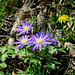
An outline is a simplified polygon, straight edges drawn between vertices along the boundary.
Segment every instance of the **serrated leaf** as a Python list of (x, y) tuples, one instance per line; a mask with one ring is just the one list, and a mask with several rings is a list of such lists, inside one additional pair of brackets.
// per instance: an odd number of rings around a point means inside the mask
[(25, 56), (25, 51), (21, 50), (20, 49), (19, 53), (18, 53), (20, 58), (23, 56)]
[(1, 75), (5, 75), (3, 71), (1, 69), (0, 74)]
[(36, 65), (37, 61), (37, 60), (31, 58), (30, 61), (30, 63), (35, 63)]
[(30, 61), (30, 63), (35, 63), (33, 64), (37, 65), (37, 63), (41, 65), (41, 61), (40, 61), (37, 59), (35, 59), (31, 58)]
[(6, 51), (6, 47), (2, 47), (1, 49), (0, 47), (0, 51), (2, 54)]
[(57, 51), (57, 49), (51, 46), (48, 47), (49, 51), (47, 51), (51, 54), (52, 54)]
[(7, 53), (4, 53), (1, 57), (1, 61), (5, 61), (6, 59), (6, 57), (8, 57)]
[(8, 50), (7, 53), (11, 53), (11, 54), (15, 52), (12, 50)]
[(52, 64), (49, 66), (53, 69), (55, 69), (55, 64), (50, 63)]
[(19, 51), (19, 49), (16, 49), (15, 51), (16, 55)]
[(55, 69), (55, 64), (50, 63), (52, 64), (47, 63), (48, 67), (53, 68), (51, 69)]
[(11, 55), (8, 56), (14, 57), (17, 55), (15, 54), (13, 54)]
[(5, 62), (1, 62), (3, 63), (0, 63), (0, 67), (4, 67), (3, 68), (7, 67), (7, 64)]

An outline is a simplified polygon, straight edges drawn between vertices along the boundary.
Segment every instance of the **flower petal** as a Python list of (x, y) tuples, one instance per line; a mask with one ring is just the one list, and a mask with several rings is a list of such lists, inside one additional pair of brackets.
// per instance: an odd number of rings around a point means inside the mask
[(21, 21), (22, 28), (23, 27), (25, 26), (25, 23)]
[(19, 44), (21, 42), (15, 42), (12, 44)]
[(23, 44), (19, 44), (16, 48), (16, 49), (22, 45)]
[(47, 38), (49, 36), (48, 32), (44, 37), (43, 40)]
[(36, 44), (35, 46), (33, 46), (31, 50), (33, 51), (37, 46)]
[(52, 42), (43, 42), (46, 44), (52, 44)]
[(23, 32), (23, 31), (18, 34), (16, 35), (18, 36), (22, 34)]
[(39, 49), (41, 52), (41, 45), (39, 45)]
[(25, 20), (26, 25), (27, 27), (27, 20)]
[(32, 24), (29, 25), (29, 27), (31, 27), (34, 21), (30, 23)]
[(31, 35), (34, 40), (38, 39), (36, 37), (36, 35), (35, 37), (32, 33)]

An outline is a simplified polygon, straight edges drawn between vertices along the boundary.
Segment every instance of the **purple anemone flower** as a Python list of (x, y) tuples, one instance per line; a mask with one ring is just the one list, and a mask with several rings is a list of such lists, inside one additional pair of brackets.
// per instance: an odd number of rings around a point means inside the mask
[(18, 42), (14, 42), (13, 44), (17, 44), (19, 45), (15, 48), (17, 49), (18, 47), (22, 47), (26, 45), (29, 45), (30, 47), (31, 39), (33, 38), (29, 38), (29, 35), (24, 35), (26, 36), (21, 36), (23, 37), (18, 39), (17, 38)]
[(34, 21), (32, 23), (31, 21), (31, 25), (29, 21), (28, 23), (26, 19), (25, 23), (21, 21), (21, 25), (23, 26), (17, 26), (20, 27), (16, 29), (18, 33), (19, 31), (20, 33), (16, 35), (18, 36), (22, 34), (27, 33), (28, 34), (31, 28), (32, 29), (33, 28), (32, 25)]
[(36, 45), (34, 46), (33, 46), (31, 50), (33, 51), (36, 47), (37, 50), (39, 47), (40, 52), (41, 50), (42, 45), (47, 46), (47, 44), (52, 44), (53, 42), (52, 41), (48, 41), (49, 39), (49, 33), (47, 31), (45, 36), (45, 33), (39, 32), (35, 34), (37, 35), (36, 36), (32, 34), (32, 36), (31, 34), (32, 38), (33, 42), (32, 40), (32, 45)]

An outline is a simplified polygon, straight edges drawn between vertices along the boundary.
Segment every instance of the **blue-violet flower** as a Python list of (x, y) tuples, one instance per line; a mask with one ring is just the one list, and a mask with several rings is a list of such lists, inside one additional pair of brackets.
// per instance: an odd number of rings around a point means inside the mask
[(23, 37), (18, 39), (17, 38), (18, 42), (14, 42), (13, 44), (17, 44), (19, 45), (15, 48), (17, 49), (18, 47), (22, 47), (26, 45), (29, 45), (30, 47), (31, 39), (33, 38), (29, 38), (29, 35), (24, 35), (26, 36), (21, 36)]
[(37, 50), (39, 47), (40, 52), (41, 50), (42, 45), (47, 46), (47, 44), (53, 44), (53, 41), (47, 41), (50, 40), (49, 37), (50, 39), (49, 34), (47, 31), (45, 36), (45, 33), (39, 32), (35, 34), (37, 35), (36, 36), (32, 34), (31, 33), (32, 38), (33, 42), (32, 40), (32, 45), (36, 45), (34, 46), (33, 46), (31, 50), (33, 51), (36, 47)]
[(32, 23), (31, 21), (31, 25), (29, 21), (28, 23), (26, 19), (25, 23), (21, 21), (21, 25), (23, 26), (17, 26), (20, 27), (16, 29), (18, 33), (19, 31), (20, 33), (16, 35), (18, 36), (22, 34), (27, 33), (28, 34), (31, 28), (32, 29), (33, 28), (32, 25), (34, 21)]

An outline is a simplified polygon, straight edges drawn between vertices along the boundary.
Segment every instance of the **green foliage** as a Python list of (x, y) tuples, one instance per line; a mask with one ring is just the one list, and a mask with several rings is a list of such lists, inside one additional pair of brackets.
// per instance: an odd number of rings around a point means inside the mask
[(75, 49), (75, 44), (73, 44), (74, 46), (74, 51)]
[(49, 51), (47, 51), (51, 54), (52, 54), (58, 50), (52, 46), (50, 46), (48, 47)]
[(5, 61), (7, 56), (6, 47), (4, 47), (0, 49), (0, 59), (2, 62)]
[(14, 7), (16, 7), (20, 8), (22, 5), (21, 1), (19, 0), (0, 0), (0, 26), (2, 21), (1, 22), (2, 17), (4, 20), (4, 16), (8, 14), (13, 14), (14, 12)]
[(5, 62), (1, 62), (3, 63), (0, 63), (0, 67), (3, 68), (7, 67), (7, 64)]
[[(75, 17), (74, 17), (74, 21), (73, 21), (74, 22), (72, 28), (70, 27), (69, 29), (67, 24), (67, 22), (66, 23), (63, 23), (61, 24), (61, 23), (59, 23), (57, 20), (58, 20), (57, 17), (55, 15), (49, 15), (49, 21), (53, 26), (55, 29), (54, 30), (58, 29), (59, 30), (61, 29), (62, 30), (62, 35), (63, 35), (63, 37), (59, 37), (60, 40), (63, 40), (61, 41), (63, 43), (68, 40), (71, 41), (71, 42), (75, 40)], [(71, 9), (65, 8), (64, 6), (60, 7), (60, 9), (63, 9), (61, 10), (61, 15), (63, 15), (65, 13), (63, 12), (64, 9), (66, 10), (67, 15), (69, 15), (69, 11), (75, 11)], [(71, 21), (70, 21), (70, 18), (68, 22), (69, 22), (69, 25), (71, 25)], [(53, 31), (50, 31), (53, 32)], [(66, 35), (66, 34), (68, 34)], [(71, 41), (71, 40), (73, 40)], [(60, 10), (59, 11), (60, 11)], [(57, 35), (56, 35), (57, 36)]]
[(55, 24), (57, 20), (57, 17), (54, 15), (49, 15), (49, 20), (51, 24)]
[[(7, 63), (6, 65), (5, 60), (7, 60), (8, 57), (14, 58), (16, 55), (20, 56), (18, 57), (24, 61), (22, 62), (26, 64), (28, 60), (29, 62), (29, 66), (28, 66), (26, 70), (25, 68), (25, 75), (29, 74), (33, 74), (33, 75), (37, 73), (36, 67), (39, 71), (39, 74), (41, 74), (41, 71), (40, 70), (42, 66), (45, 66), (41, 64), (43, 61), (47, 64), (48, 68), (55, 69), (55, 64), (60, 64), (58, 61), (54, 60), (52, 56), (49, 54), (52, 54), (58, 50), (56, 49), (52, 46), (48, 46), (48, 48), (44, 47), (43, 46), (42, 51), (39, 56), (39, 50), (33, 51), (33, 52), (29, 49), (31, 49), (30, 46), (27, 46), (26, 49), (26, 54), (25, 52), (25, 48), (14, 49), (17, 47), (13, 46), (11, 47), (5, 46), (7, 47), (1, 47), (0, 50), (0, 61), (1, 59), (0, 67), (3, 68), (7, 67)], [(16, 75), (22, 73), (20, 74), (24, 73), (20, 71), (19, 72), (18, 71)], [(38, 64), (38, 69), (37, 67)], [(47, 52), (46, 50), (47, 48)], [(44, 60), (45, 58), (45, 62)], [(46, 55), (47, 54), (49, 55)]]
[(75, 7), (75, 1), (71, 0), (70, 1)]
[(30, 19), (30, 22), (34, 21), (33, 25), (34, 29), (33, 28), (34, 34), (35, 34), (36, 22), (34, 13), (33, 15)]
[(74, 75), (75, 75), (75, 71), (71, 74)]
[(1, 69), (0, 71), (0, 75), (4, 75), (4, 73)]
[(15, 75), (24, 75), (26, 74), (22, 71), (18, 71)]
[(5, 10), (7, 6), (8, 2), (4, 0), (1, 0), (0, 3), (0, 12), (1, 10), (0, 15), (0, 21), (1, 23), (1, 18), (5, 16), (7, 14), (7, 10), (6, 12)]
[(60, 0), (56, 0), (54, 1), (58, 4)]

